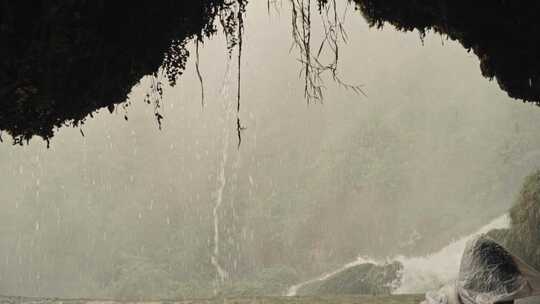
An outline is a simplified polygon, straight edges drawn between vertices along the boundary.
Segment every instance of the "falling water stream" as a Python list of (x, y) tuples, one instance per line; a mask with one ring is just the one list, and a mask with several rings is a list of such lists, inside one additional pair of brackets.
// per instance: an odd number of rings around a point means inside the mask
[[(220, 164), (217, 172), (218, 183), (215, 200), (215, 204), (212, 211), (213, 217), (214, 239), (213, 245), (214, 245), (211, 258), (211, 264), (215, 267), (217, 275), (216, 282), (214, 290), (214, 294), (217, 294), (219, 288), (224, 282), (228, 275), (227, 271), (222, 266), (219, 261), (220, 251), (220, 232), (219, 228), (220, 224), (219, 218), (219, 214), (223, 201), (223, 195), (225, 187), (227, 183), (226, 167), (228, 159), (228, 153), (230, 137), (230, 129), (227, 125), (223, 127), (223, 139)], [(230, 66), (230, 62), (228, 62), (225, 75), (224, 80), (220, 94), (220, 98), (223, 102), (225, 114), (224, 120), (226, 124), (232, 117), (232, 105), (230, 99), (230, 90), (232, 79), (232, 74)]]

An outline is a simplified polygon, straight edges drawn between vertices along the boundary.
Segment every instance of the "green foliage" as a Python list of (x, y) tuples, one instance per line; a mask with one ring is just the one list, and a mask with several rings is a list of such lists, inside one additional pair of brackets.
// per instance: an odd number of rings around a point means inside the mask
[(511, 224), (509, 229), (499, 229), (490, 231), (488, 235), (502, 244), (515, 254), (520, 257), (526, 262), (535, 268), (540, 270), (540, 170), (528, 176), (525, 180), (519, 195), (510, 211)]
[(511, 222), (511, 226), (507, 241), (509, 248), (518, 254), (535, 268), (540, 269), (540, 170), (527, 177), (525, 181), (517, 201), (510, 211)]

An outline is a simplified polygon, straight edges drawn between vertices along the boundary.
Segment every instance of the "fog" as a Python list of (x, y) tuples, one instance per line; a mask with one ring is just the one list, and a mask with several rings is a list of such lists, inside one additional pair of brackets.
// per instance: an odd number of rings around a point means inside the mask
[[(136, 298), (209, 297), (215, 295), (283, 295), (293, 285), (341, 267), (361, 256), (382, 260), (398, 256), (415, 257), (433, 253), (506, 213), (518, 192), (523, 178), (538, 166), (540, 113), (536, 106), (512, 101), (494, 82), (481, 77), (477, 58), (457, 43), (432, 32), (421, 38), (418, 32), (400, 32), (389, 26), (379, 29), (370, 28), (360, 13), (349, 7), (345, 24), (349, 41), (340, 46), (339, 70), (341, 79), (360, 85), (366, 96), (347, 90), (325, 75), (324, 102), (306, 102), (297, 49), (291, 47), (290, 9), (286, 5), (268, 10), (266, 1), (251, 1), (245, 18), (241, 72), (241, 145), (237, 136), (236, 101), (238, 68), (234, 58), (229, 58), (224, 37), (219, 34), (199, 45), (199, 65), (205, 91), (204, 107), (201, 103), (201, 87), (192, 55), (176, 87), (165, 86), (159, 111), (163, 118), (160, 130), (154, 114), (154, 105), (143, 102), (156, 78), (148, 75), (131, 91), (127, 108), (119, 107), (111, 114), (104, 108), (78, 128), (59, 128), (49, 147), (37, 137), (24, 146), (11, 146), (6, 138), (0, 146), (0, 169), (3, 174), (0, 191), (0, 294), (61, 297)], [(313, 40), (323, 38), (319, 23), (313, 23)]]

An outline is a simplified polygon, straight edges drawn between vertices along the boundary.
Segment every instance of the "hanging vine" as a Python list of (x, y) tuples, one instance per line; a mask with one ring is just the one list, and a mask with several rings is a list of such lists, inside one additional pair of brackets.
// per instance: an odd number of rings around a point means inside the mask
[[(292, 13), (292, 18), (291, 22), (293, 43), (292, 48), (298, 49), (299, 55), (298, 59), (301, 64), (301, 69), (300, 74), (304, 81), (304, 95), (308, 104), (312, 102), (322, 102), (324, 98), (323, 92), (325, 88), (323, 78), (324, 74), (330, 74), (331, 78), (340, 86), (353, 91), (358, 94), (365, 94), (360, 85), (350, 84), (342, 80), (338, 72), (340, 54), (339, 49), (341, 43), (347, 43), (347, 35), (343, 25), (347, 14), (348, 6), (348, 2), (345, 6), (343, 13), (339, 15), (337, 4), (335, 0), (318, 1), (318, 11), (321, 18), (321, 22), (323, 29), (323, 38), (314, 53), (312, 49), (312, 5), (311, 0), (290, 0)], [(329, 53), (331, 58), (329, 62), (325, 63), (322, 58), (324, 53)]]

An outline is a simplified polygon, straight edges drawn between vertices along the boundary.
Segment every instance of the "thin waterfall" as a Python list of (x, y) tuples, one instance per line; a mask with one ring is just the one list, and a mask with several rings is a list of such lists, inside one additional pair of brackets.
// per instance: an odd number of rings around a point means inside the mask
[(232, 75), (229, 61), (227, 64), (226, 72), (223, 85), (220, 94), (220, 98), (223, 102), (223, 107), (225, 112), (223, 132), (223, 140), (222, 145), (221, 160), (218, 168), (217, 177), (218, 184), (215, 198), (215, 202), (212, 213), (213, 217), (213, 245), (214, 245), (211, 257), (211, 264), (215, 267), (217, 275), (216, 281), (216, 285), (214, 289), (214, 293), (217, 294), (219, 288), (228, 276), (227, 272), (220, 263), (219, 259), (220, 255), (220, 209), (222, 205), (224, 192), (227, 182), (226, 167), (228, 160), (228, 154), (230, 138), (230, 128), (227, 124), (232, 118), (232, 108), (230, 92)]

